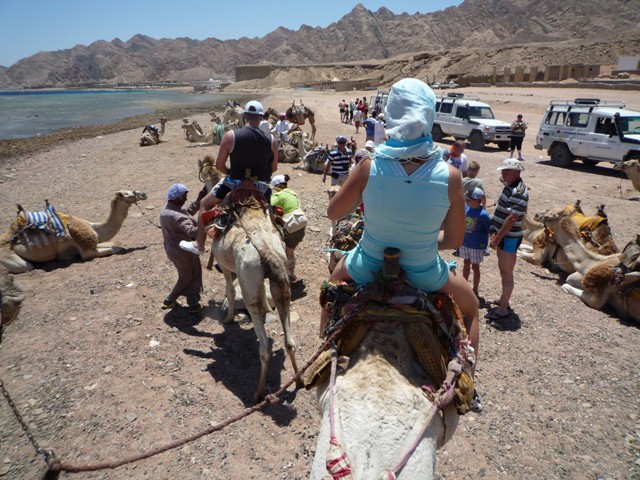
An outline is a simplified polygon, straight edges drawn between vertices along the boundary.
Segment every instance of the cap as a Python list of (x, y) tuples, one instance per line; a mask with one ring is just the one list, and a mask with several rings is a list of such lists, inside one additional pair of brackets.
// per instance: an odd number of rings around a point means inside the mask
[(498, 171), (505, 170), (515, 170), (524, 171), (525, 169), (523, 165), (522, 165), (520, 161), (514, 158), (508, 158), (503, 161), (503, 162), (501, 166), (497, 168)]
[(375, 143), (372, 141), (370, 140), (365, 143), (365, 148), (375, 148)]
[(174, 183), (168, 190), (166, 195), (169, 200), (175, 200), (181, 197), (189, 191), (187, 187), (180, 183)]
[(276, 187), (278, 185), (285, 183), (287, 183), (286, 179), (284, 175), (276, 175), (271, 181), (271, 185), (272, 187)]
[(385, 117), (383, 113), (380, 113), (377, 118), (381, 120), (384, 120), (385, 118)]
[(336, 137), (336, 143), (340, 144), (343, 143), (347, 143), (347, 138), (344, 136), (340, 135)]
[(478, 187), (476, 187), (472, 190), (468, 190), (466, 193), (466, 198), (468, 199), (472, 199), (481, 200), (484, 196), (484, 192)]
[(259, 115), (263, 115), (264, 111), (263, 107), (261, 103), (257, 101), (250, 101), (246, 104), (245, 108), (244, 113), (251, 114)]

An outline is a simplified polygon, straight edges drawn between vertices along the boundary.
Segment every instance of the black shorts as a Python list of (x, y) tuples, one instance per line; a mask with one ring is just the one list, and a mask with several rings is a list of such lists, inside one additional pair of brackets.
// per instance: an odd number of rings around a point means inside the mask
[(512, 136), (511, 139), (510, 143), (510, 147), (512, 150), (516, 149), (521, 150), (524, 137), (516, 137)]
[(305, 235), (305, 227), (299, 230), (291, 233), (285, 232), (284, 239), (285, 244), (288, 248), (295, 249), (298, 245), (303, 239)]

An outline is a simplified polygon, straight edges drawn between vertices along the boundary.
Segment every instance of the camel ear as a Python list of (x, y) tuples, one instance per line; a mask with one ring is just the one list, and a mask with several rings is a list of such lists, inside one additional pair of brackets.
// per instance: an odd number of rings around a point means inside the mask
[(116, 198), (123, 198), (123, 194), (122, 193), (118, 191), (117, 193), (116, 191)]

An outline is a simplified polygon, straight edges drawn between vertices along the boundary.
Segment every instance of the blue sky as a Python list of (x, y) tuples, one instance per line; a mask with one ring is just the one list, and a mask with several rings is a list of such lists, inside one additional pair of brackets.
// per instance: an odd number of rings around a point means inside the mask
[(383, 5), (395, 13), (427, 13), (462, 4), (462, 0), (363, 0), (359, 1), (335, 0), (301, 0), (295, 1), (269, 0), (153, 0), (146, 2), (131, 0), (106, 0), (94, 2), (86, 0), (0, 0), (0, 65), (8, 67), (20, 60), (39, 52), (67, 49), (79, 44), (87, 45), (97, 40), (111, 41), (116, 38), (126, 41), (138, 33), (158, 39), (184, 37), (200, 40), (211, 37), (223, 40), (244, 37), (261, 37), (281, 26), (295, 31), (304, 24), (314, 27), (325, 27), (341, 18), (360, 3), (373, 12)]

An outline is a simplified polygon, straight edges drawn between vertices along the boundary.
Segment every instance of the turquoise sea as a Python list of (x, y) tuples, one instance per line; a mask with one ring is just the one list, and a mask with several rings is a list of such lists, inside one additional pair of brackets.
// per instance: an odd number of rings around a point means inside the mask
[(0, 91), (0, 139), (21, 138), (50, 133), (56, 130), (91, 125), (109, 124), (128, 117), (143, 114), (151, 114), (160, 109), (223, 103), (229, 95), (217, 94), (201, 94), (180, 90), (136, 90), (94, 90)]

